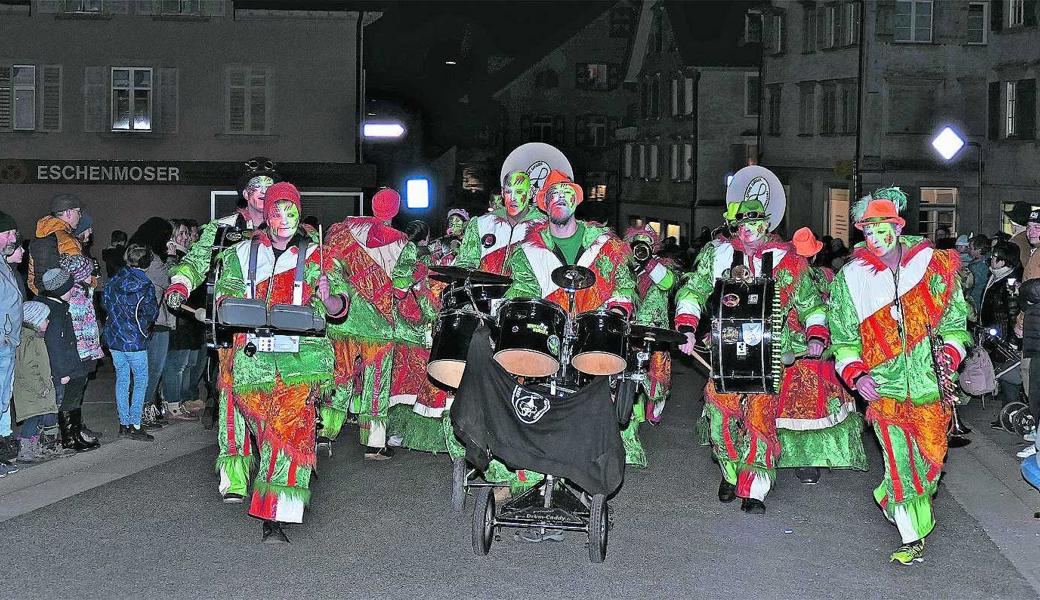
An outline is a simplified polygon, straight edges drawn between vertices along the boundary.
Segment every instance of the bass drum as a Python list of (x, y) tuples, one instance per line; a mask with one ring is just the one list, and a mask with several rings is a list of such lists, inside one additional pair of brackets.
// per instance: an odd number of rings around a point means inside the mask
[(433, 342), (427, 369), (429, 376), (439, 383), (452, 388), (458, 388), (466, 367), (468, 350), (473, 333), (480, 323), (482, 319), (471, 310), (456, 309), (440, 313), (433, 328)]
[(548, 377), (560, 369), (560, 355), (567, 314), (558, 305), (542, 299), (525, 298), (507, 300), (501, 305), (498, 316), (499, 330), (496, 339), (494, 359), (506, 370), (516, 376), (531, 377)]
[(773, 281), (768, 279), (755, 279), (748, 281), (726, 279), (717, 283), (718, 303), (712, 325), (711, 367), (716, 389), (721, 393), (745, 393), (774, 394), (779, 391), (783, 366), (780, 345), (781, 316)]
[[(455, 282), (444, 289), (441, 295), (442, 306), (445, 311), (469, 307), (472, 308), (474, 301), (479, 311), (488, 315), (493, 314), (495, 307), (504, 296), (511, 284), (472, 284), (468, 293), (461, 283)], [(472, 293), (473, 301), (472, 303), (468, 294)]]
[(625, 370), (627, 359), (628, 323), (625, 317), (607, 310), (597, 310), (579, 314), (575, 320), (576, 340), (571, 363), (577, 370), (590, 375), (614, 375)]

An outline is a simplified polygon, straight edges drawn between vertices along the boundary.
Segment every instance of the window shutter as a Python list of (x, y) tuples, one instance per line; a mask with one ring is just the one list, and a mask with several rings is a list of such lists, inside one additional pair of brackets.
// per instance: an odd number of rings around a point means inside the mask
[(585, 115), (580, 115), (575, 118), (575, 146), (585, 146), (589, 145), (587, 123), (587, 119)]
[(40, 122), (40, 131), (60, 131), (61, 127), (61, 82), (62, 67), (58, 65), (45, 65), (42, 70), (42, 116)]
[(159, 68), (158, 73), (158, 116), (156, 120), (158, 124), (158, 131), (164, 133), (176, 133), (178, 128), (179, 99), (178, 94), (178, 68)]
[(246, 112), (246, 69), (241, 67), (233, 67), (228, 69), (228, 132), (242, 132), (246, 130), (245, 116)]
[(613, 117), (608, 119), (607, 123), (608, 127), (607, 135), (605, 136), (608, 143), (608, 145), (616, 139), (615, 136), (617, 130), (620, 126), (620, 119)]
[(1037, 7), (1038, 3), (1037, 0), (1024, 0), (1024, 26), (1037, 26)]
[(269, 106), (268, 94), (270, 78), (266, 68), (251, 69), (249, 80), (249, 123), (248, 130), (255, 133), (266, 133), (267, 129)]
[(12, 96), (11, 79), (12, 75), (10, 65), (0, 65), (0, 131), (10, 130), (13, 126), (12, 117)]
[(645, 81), (640, 82), (640, 116), (645, 119), (649, 116), (648, 104), (649, 90), (649, 86), (648, 82), (644, 80)]
[(878, 37), (889, 37), (893, 35), (893, 23), (896, 5), (894, 0), (880, 0), (877, 7), (878, 13), (877, 33)]
[(621, 83), (621, 65), (617, 63), (608, 63), (607, 68), (607, 87), (611, 90), (617, 89)]
[(111, 124), (107, 122), (108, 114), (108, 84), (107, 69), (101, 66), (85, 67), (84, 72), (83, 94), (84, 102), (84, 132), (98, 132), (107, 131)]
[(531, 120), (531, 116), (529, 114), (521, 115), (520, 122), (520, 139), (524, 141), (530, 141)]
[(1017, 81), (1016, 115), (1017, 138), (1032, 140), (1036, 138), (1035, 132), (1036, 114), (1036, 79), (1026, 79)]
[(990, 3), (991, 30), (995, 32), (1001, 31), (1003, 28), (1003, 11), (1005, 0), (992, 0)]
[(564, 146), (566, 143), (565, 118), (561, 115), (554, 115), (552, 121), (553, 139), (556, 145)]
[(821, 49), (828, 47), (827, 40), (828, 27), (827, 26), (827, 7), (823, 6), (816, 7), (816, 48)]
[(201, 0), (201, 14), (204, 16), (223, 16), (225, 13), (225, 7), (227, 3), (225, 0)]
[(999, 81), (989, 82), (988, 97), (988, 139), (993, 140), (1000, 139), (1001, 123), (1001, 112), (1000, 107), (1001, 93)]

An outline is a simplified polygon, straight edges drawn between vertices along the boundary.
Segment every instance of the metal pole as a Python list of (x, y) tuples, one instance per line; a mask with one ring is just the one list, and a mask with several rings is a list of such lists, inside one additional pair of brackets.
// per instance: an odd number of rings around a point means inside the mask
[(983, 192), (984, 150), (980, 142), (968, 142), (968, 146), (975, 146), (977, 153), (977, 201), (978, 205), (977, 210), (977, 233), (981, 234), (983, 230)]

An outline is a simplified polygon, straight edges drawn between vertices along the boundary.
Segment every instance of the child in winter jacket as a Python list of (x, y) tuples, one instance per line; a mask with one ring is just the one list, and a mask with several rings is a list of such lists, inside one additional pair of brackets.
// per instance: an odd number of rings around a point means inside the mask
[(60, 268), (51, 268), (44, 273), (41, 280), (43, 294), (38, 299), (50, 309), (48, 326), (44, 335), (55, 392), (62, 446), (79, 452), (91, 450), (100, 446), (96, 438), (85, 433), (82, 428), (81, 406), (88, 377), (93, 365), (93, 359), (83, 360), (79, 354), (69, 302), (74, 292), (75, 281), (70, 273)]
[[(148, 366), (147, 349), (151, 331), (159, 312), (154, 286), (148, 278), (145, 271), (153, 259), (152, 251), (144, 245), (133, 243), (128, 246), (125, 256), (126, 265), (106, 283), (102, 297), (102, 304), (108, 316), (103, 332), (103, 339), (111, 352), (116, 372), (116, 402), (120, 420), (119, 436), (141, 441), (154, 441), (153, 437), (141, 427), (144, 398), (148, 384)], [(132, 397), (129, 392), (131, 373), (133, 380)]]

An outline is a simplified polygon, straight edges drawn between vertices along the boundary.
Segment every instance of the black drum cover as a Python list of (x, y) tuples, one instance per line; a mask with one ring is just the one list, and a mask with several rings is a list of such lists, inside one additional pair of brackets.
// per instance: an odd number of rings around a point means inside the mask
[(780, 386), (782, 371), (782, 357), (779, 349), (781, 317), (772, 279), (757, 278), (747, 281), (724, 279), (717, 283), (717, 303), (715, 317), (712, 323), (712, 377), (719, 393), (753, 393), (776, 394)]
[(559, 362), (565, 328), (566, 314), (559, 306), (546, 300), (531, 298), (509, 299), (501, 305), (498, 316), (499, 330), (496, 339), (494, 359), (504, 368), (514, 375), (526, 377), (547, 377), (557, 372), (560, 366)]
[(628, 335), (628, 322), (624, 316), (607, 310), (597, 310), (579, 314), (575, 319), (575, 327), (576, 339), (571, 364), (580, 371), (592, 375), (614, 375), (625, 370), (627, 359)]

